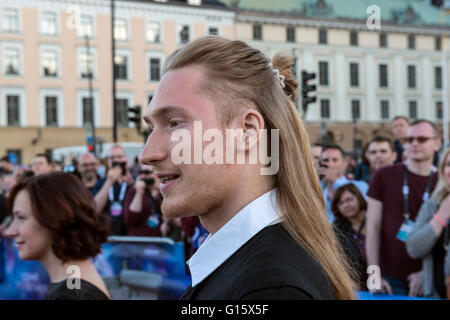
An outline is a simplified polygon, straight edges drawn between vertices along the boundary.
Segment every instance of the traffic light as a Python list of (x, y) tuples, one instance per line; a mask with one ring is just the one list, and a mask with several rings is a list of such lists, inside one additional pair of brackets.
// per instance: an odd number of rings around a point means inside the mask
[(315, 79), (316, 75), (315, 73), (309, 73), (303, 70), (302, 73), (302, 103), (303, 111), (304, 115), (306, 115), (308, 104), (313, 103), (317, 100), (315, 96), (308, 96), (308, 93), (316, 90), (316, 85), (307, 83), (311, 80)]
[(95, 154), (95, 144), (93, 136), (90, 133), (86, 138), (87, 145), (88, 151)]
[(139, 132), (141, 128), (141, 107), (138, 105), (136, 105), (136, 106), (128, 108), (128, 118), (129, 122), (131, 122), (135, 123), (135, 126)]

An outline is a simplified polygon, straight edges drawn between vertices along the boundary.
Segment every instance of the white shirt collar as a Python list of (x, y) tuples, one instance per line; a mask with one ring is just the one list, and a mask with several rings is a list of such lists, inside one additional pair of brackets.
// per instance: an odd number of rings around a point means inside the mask
[(200, 247), (187, 263), (190, 269), (192, 280), (192, 287), (196, 286), (227, 260), (232, 255), (249, 240), (259, 232), (266, 227), (281, 221), (276, 204), (276, 188), (252, 201), (235, 215), (221, 228), (213, 235), (209, 235)]

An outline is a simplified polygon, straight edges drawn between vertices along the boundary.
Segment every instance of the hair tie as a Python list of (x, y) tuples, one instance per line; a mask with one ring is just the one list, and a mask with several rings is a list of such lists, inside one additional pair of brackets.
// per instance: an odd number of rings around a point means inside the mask
[(279, 73), (281, 72), (277, 69), (272, 69), (273, 72), (275, 76), (280, 82), (283, 89), (285, 88), (284, 79), (285, 81), (285, 76)]

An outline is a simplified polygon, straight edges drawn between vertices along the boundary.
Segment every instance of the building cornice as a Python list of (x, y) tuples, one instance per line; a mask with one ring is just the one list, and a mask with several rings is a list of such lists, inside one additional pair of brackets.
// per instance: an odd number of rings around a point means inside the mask
[(297, 14), (281, 14), (256, 11), (239, 10), (236, 14), (236, 22), (262, 23), (299, 26), (319, 28), (328, 28), (352, 30), (371, 31), (377, 32), (384, 31), (382, 32), (405, 33), (431, 35), (441, 35), (444, 29), (446, 33), (450, 34), (450, 26), (445, 27), (441, 26), (425, 25), (421, 26), (407, 25), (397, 25), (391, 22), (387, 22), (381, 21), (381, 30), (368, 30), (366, 22), (367, 21), (346, 19), (332, 19), (306, 16)]

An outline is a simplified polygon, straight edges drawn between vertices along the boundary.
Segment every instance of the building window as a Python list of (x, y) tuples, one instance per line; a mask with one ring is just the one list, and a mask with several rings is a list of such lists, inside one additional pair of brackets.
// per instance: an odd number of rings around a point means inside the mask
[(435, 79), (435, 89), (442, 89), (442, 68), (440, 66), (436, 66), (434, 69)]
[(351, 105), (352, 119), (360, 119), (360, 100), (351, 100)]
[(389, 111), (389, 101), (385, 100), (382, 100), (380, 104), (381, 108), (381, 118), (384, 119), (388, 119), (390, 118)]
[(359, 85), (359, 64), (357, 63), (350, 63), (350, 86), (354, 87), (358, 87)]
[(436, 36), (435, 39), (435, 50), (437, 51), (441, 51), (441, 36)]
[(325, 119), (329, 119), (330, 117), (330, 103), (329, 99), (321, 99), (321, 118)]
[(408, 65), (407, 68), (407, 74), (408, 80), (407, 78), (408, 84), (408, 88), (412, 89), (416, 88), (416, 67), (413, 65)]
[(436, 118), (440, 120), (444, 119), (443, 118), (443, 103), (441, 102), (437, 102), (436, 105)]
[(128, 38), (128, 31), (127, 20), (123, 18), (115, 18), (114, 25), (114, 36), (116, 41), (126, 41)]
[(83, 126), (88, 126), (92, 124), (93, 117), (92, 119), (93, 111), (93, 98), (87, 97), (83, 97), (82, 100), (82, 110), (83, 118), (82, 120)]
[(190, 40), (190, 29), (188, 25), (179, 25), (177, 26), (178, 38), (178, 42), (179, 44), (183, 44), (189, 42)]
[(387, 88), (388, 86), (388, 68), (387, 64), (380, 64), (379, 67), (379, 86), (382, 88)]
[(17, 95), (7, 95), (6, 97), (7, 111), (7, 125), (10, 126), (19, 126), (20, 124), (20, 105), (19, 107), (20, 97)]
[(41, 62), (42, 69), (42, 73), (44, 77), (57, 77), (58, 75), (58, 50), (47, 49), (42, 52), (42, 64)]
[(117, 120), (118, 126), (123, 127), (127, 127), (129, 126), (128, 115), (128, 99), (116, 99), (117, 116)]
[(358, 33), (355, 31), (351, 31), (350, 34), (350, 45), (353, 46), (357, 46), (358, 44)]
[(94, 77), (93, 73), (94, 67), (94, 57), (92, 53), (83, 52), (79, 52), (79, 67), (80, 77), (83, 78), (87, 79), (91, 77), (93, 78)]
[(49, 35), (52, 36), (57, 34), (57, 17), (55, 12), (48, 11), (44, 11), (41, 16), (40, 24), (41, 28), (41, 34), (45, 35)]
[(295, 31), (295, 27), (294, 27), (290, 26), (292, 27), (287, 27), (286, 32), (287, 32), (286, 36), (287, 38), (287, 42), (295, 42), (296, 35)]
[(94, 34), (94, 24), (93, 17), (89, 15), (82, 14), (81, 16), (80, 14), (80, 22), (78, 30), (78, 35), (79, 37), (83, 37), (87, 36), (89, 38), (93, 38)]
[(153, 98), (153, 94), (152, 94), (148, 96), (147, 105), (151, 103), (149, 102), (151, 102)]
[(147, 27), (147, 41), (151, 43), (160, 43), (161, 41), (161, 26), (159, 22), (148, 22)]
[(253, 26), (253, 40), (262, 40), (262, 25), (256, 24), (254, 25)]
[(4, 32), (15, 33), (19, 32), (19, 13), (17, 9), (13, 8), (3, 8), (3, 15), (2, 28)]
[(382, 48), (386, 48), (387, 46), (387, 34), (385, 32), (381, 32), (379, 36), (379, 46)]
[(209, 27), (208, 30), (208, 35), (213, 36), (219, 36), (219, 29), (216, 27)]
[(46, 122), (46, 126), (58, 126), (58, 109), (57, 102), (58, 104), (57, 97), (55, 96), (46, 96), (45, 98), (45, 102)]
[(409, 35), (408, 38), (408, 48), (411, 49), (415, 49), (415, 35)]
[(116, 55), (115, 60), (114, 58), (115, 66), (115, 73), (116, 79), (123, 80), (128, 80), (128, 57), (124, 55)]
[(319, 64), (319, 84), (322, 85), (327, 86), (329, 85), (328, 68), (328, 62), (324, 61), (320, 61)]
[(417, 101), (409, 101), (409, 118), (412, 119), (417, 119)]
[(161, 70), (161, 59), (159, 58), (150, 58), (150, 81), (158, 81), (160, 80)]
[(5, 47), (3, 53), (3, 74), (8, 75), (19, 75), (20, 73), (20, 67), (19, 63), (20, 59), (20, 50), (19, 48), (11, 47)]
[(325, 29), (319, 29), (319, 44), (327, 44), (327, 30)]

